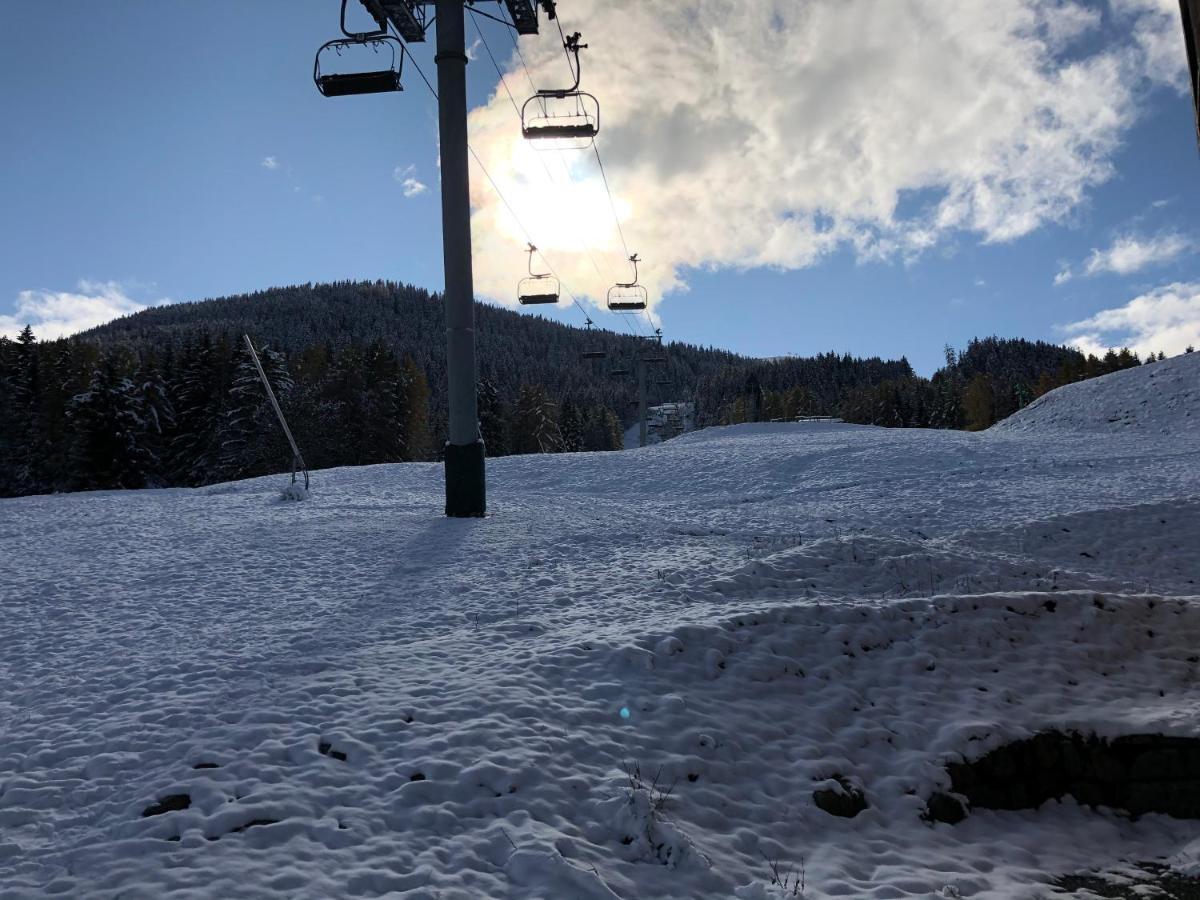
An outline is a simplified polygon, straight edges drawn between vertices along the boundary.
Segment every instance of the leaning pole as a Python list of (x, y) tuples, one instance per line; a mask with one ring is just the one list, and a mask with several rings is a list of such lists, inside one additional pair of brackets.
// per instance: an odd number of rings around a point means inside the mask
[(464, 0), (436, 0), (437, 67), (444, 274), (444, 298), (447, 332), (448, 393), (449, 421), (445, 457), (446, 515), (453, 517), (478, 517), (486, 515), (485, 448), (479, 431), (477, 391), (467, 129), (465, 14)]

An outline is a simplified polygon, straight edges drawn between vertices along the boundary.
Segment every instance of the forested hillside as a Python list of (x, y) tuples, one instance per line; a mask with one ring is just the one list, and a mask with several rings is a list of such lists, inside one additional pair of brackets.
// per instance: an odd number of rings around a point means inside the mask
[[(445, 341), (440, 298), (414, 286), (378, 281), (293, 286), (226, 298), (147, 309), (72, 338), (43, 342), (28, 328), (16, 341), (0, 338), (0, 497), (64, 490), (203, 484), (279, 471), (291, 460), (240, 337), (253, 337), (310, 468), (437, 458), (444, 441)], [(855, 423), (946, 428), (984, 428), (1053, 387), (1138, 363), (1128, 351), (1098, 359), (1044, 343), (990, 338), (972, 342), (960, 356), (947, 349), (947, 366), (929, 380), (916, 376), (908, 362), (826, 353), (813, 358), (750, 359), (720, 350), (670, 342), (664, 348), (668, 363), (651, 371), (650, 401), (695, 401), (697, 426), (788, 419), (801, 415), (839, 415)], [(619, 449), (636, 412), (635, 359), (651, 349), (647, 338), (569, 327), (542, 318), (485, 305), (477, 305), (481, 426), (489, 454)], [(584, 349), (605, 349), (606, 360), (582, 361)]]
[(915, 377), (885, 380), (848, 391), (841, 405), (842, 416), (848, 422), (896, 427), (923, 427), (982, 430), (1000, 421), (1056, 387), (1140, 365), (1142, 361), (1130, 350), (1110, 351), (1102, 358), (1045, 342), (991, 337), (972, 340), (961, 354), (946, 346), (946, 365), (930, 379)]
[[(195, 485), (279, 471), (291, 460), (240, 340), (245, 332), (257, 345), (310, 468), (436, 458), (444, 439), (445, 338), (440, 298), (418, 288), (386, 281), (283, 287), (240, 296), (148, 309), (72, 338), (41, 343), (29, 328), (15, 341), (0, 339), (0, 495), (144, 485)], [(650, 350), (647, 338), (573, 327), (483, 304), (477, 307), (481, 425), (489, 454), (620, 449), (623, 429), (634, 419), (637, 386), (632, 374), (636, 357)], [(714, 349), (667, 343), (667, 365), (652, 369), (650, 400), (691, 399), (704, 391), (705, 424), (725, 418), (757, 370), (770, 370), (763, 383), (805, 387), (806, 411), (834, 412), (845, 388), (912, 373), (907, 364), (832, 355), (771, 366)], [(608, 358), (584, 362), (582, 350), (603, 348)]]

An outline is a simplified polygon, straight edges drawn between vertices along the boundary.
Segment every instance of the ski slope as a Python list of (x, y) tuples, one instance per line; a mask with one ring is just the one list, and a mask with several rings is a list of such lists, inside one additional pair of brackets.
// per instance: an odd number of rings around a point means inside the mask
[(999, 431), (1062, 431), (1116, 433), (1135, 431), (1164, 434), (1200, 431), (1200, 354), (1191, 353), (1050, 391), (994, 428)]
[[(0, 897), (759, 898), (783, 898), (771, 870), (803, 872), (805, 899), (970, 897), (991, 900), (1048, 896), (1051, 877), (1134, 860), (1159, 860), (1186, 868), (1200, 861), (1200, 824), (1150, 814), (1136, 821), (1066, 799), (1029, 812), (974, 812), (959, 826), (923, 823), (924, 799), (949, 785), (943, 766), (1051, 726), (1100, 733), (1200, 734), (1200, 453), (1194, 409), (1200, 353), (1061, 389), (990, 432), (972, 434), (805, 423), (714, 428), (627, 453), (516, 457), (489, 462), (491, 516), (482, 520), (444, 520), (440, 467), (414, 464), (316, 472), (308, 501), (282, 501), (284, 475), (193, 490), (90, 493), (0, 501), (0, 613)], [(822, 812), (811, 796), (837, 776), (864, 791), (870, 808), (848, 820)], [(1128, 407), (1137, 424), (1109, 415)]]

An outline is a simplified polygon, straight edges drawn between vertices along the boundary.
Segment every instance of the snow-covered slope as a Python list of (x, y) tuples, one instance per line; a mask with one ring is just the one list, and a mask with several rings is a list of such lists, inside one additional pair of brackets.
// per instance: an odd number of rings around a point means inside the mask
[(1081, 431), (1111, 433), (1139, 432), (1149, 434), (1174, 434), (1200, 431), (1200, 353), (1191, 353), (1062, 387), (1049, 392), (1022, 410), (993, 427), (993, 431), (1046, 432), (1051, 431)]
[[(972, 434), (805, 423), (717, 428), (630, 453), (510, 458), (489, 463), (491, 516), (473, 521), (441, 519), (441, 469), (427, 464), (316, 472), (310, 500), (280, 501), (281, 476), (196, 490), (97, 493), (0, 501), (0, 686), (0, 898), (324, 897), (483, 898), (770, 898), (773, 867), (804, 872), (804, 898), (1044, 897), (1052, 875), (1128, 859), (1185, 858), (1200, 826), (1151, 814), (1135, 821), (1062, 801), (1033, 812), (975, 812), (959, 826), (927, 825), (919, 817), (930, 791), (948, 786), (944, 765), (1052, 725), (1108, 734), (1150, 730), (1200, 735), (1200, 457), (1193, 434), (1132, 429), (1087, 442), (1053, 422), (1088, 420), (1064, 399), (1052, 424)], [(837, 776), (863, 789), (871, 807), (850, 820), (828, 816), (812, 799)], [(1196, 370), (1190, 359), (1126, 374)], [(1158, 394), (1164, 408), (1178, 409), (1184, 398)]]

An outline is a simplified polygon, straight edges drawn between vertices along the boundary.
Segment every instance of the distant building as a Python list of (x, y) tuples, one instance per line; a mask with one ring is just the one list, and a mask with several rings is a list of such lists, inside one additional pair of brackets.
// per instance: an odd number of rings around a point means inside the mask
[(692, 430), (694, 426), (694, 404), (687, 402), (672, 402), (649, 407), (647, 411), (647, 420), (648, 430), (659, 442), (667, 440)]

